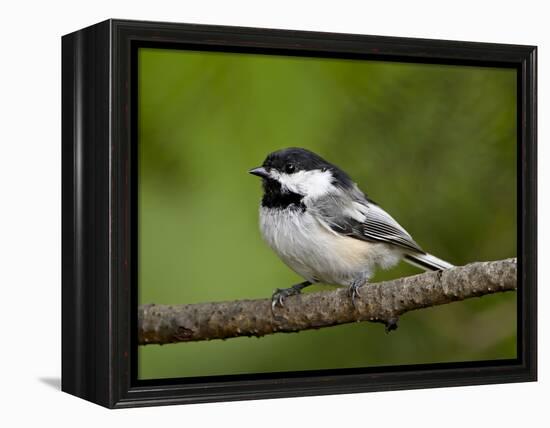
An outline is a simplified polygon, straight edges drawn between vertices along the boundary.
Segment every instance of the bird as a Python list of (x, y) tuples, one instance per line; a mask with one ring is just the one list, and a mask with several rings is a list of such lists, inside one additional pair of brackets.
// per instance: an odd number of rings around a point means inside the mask
[(299, 294), (308, 286), (318, 283), (347, 287), (349, 296), (354, 305), (363, 285), (367, 284), (377, 270), (391, 268), (402, 260), (427, 271), (449, 270), (454, 265), (424, 251), (404, 228), (388, 213), (365, 194), (343, 169), (327, 161), (319, 155), (305, 148), (291, 147), (278, 150), (268, 154), (261, 166), (251, 169), (249, 173), (262, 178), (263, 192), (259, 210), (259, 227), (263, 239), (286, 265), (305, 280), (288, 288), (277, 288), (271, 297), (272, 309), (284, 306), (284, 302), (288, 297)]

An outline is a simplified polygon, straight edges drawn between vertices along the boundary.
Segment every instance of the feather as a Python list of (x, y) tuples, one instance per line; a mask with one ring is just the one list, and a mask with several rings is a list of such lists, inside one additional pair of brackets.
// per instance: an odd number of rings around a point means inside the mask
[(425, 270), (435, 270), (433, 271), (441, 270), (450, 269), (455, 266), (451, 264), (430, 254), (408, 254), (405, 256), (405, 260), (410, 264)]
[(315, 209), (317, 213), (335, 232), (358, 239), (371, 242), (380, 242), (391, 244), (414, 253), (425, 253), (404, 228), (389, 214), (380, 207), (368, 199), (358, 190), (352, 193), (343, 192), (316, 202)]

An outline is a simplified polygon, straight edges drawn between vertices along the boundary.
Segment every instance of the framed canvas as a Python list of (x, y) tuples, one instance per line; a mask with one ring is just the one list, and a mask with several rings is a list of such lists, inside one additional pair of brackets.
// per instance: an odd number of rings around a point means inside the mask
[(529, 381), (536, 380), (536, 47), (529, 46), (167, 23), (109, 20), (62, 37), (62, 390), (109, 408)]

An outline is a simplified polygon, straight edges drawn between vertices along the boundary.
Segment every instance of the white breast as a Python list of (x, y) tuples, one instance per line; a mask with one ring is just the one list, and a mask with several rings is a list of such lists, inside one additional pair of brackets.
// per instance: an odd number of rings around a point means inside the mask
[(371, 243), (338, 234), (321, 222), (307, 211), (287, 209), (268, 209), (260, 207), (260, 227), (263, 238), (268, 244), (289, 267), (309, 281), (340, 285), (350, 285), (352, 281), (361, 278), (366, 280), (372, 276), (375, 265), (380, 265), (385, 268), (396, 264), (401, 257), (401, 253), (388, 245), (381, 243)]

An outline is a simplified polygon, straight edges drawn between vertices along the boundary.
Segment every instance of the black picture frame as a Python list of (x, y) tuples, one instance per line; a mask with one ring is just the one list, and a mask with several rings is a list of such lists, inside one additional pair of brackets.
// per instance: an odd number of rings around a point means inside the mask
[[(536, 381), (537, 354), (536, 137), (536, 46), (527, 46), (249, 28), (116, 20), (108, 20), (62, 37), (62, 390), (95, 403), (111, 408), (329, 394), (530, 381)], [(136, 49), (139, 45), (221, 51), (267, 53), (303, 56), (373, 59), (395, 61), (512, 67), (518, 70), (518, 349), (518, 359), (454, 364), (440, 364), (266, 375), (228, 376), (166, 381), (137, 381), (136, 372), (136, 251), (135, 120), (136, 108), (135, 91)]]

